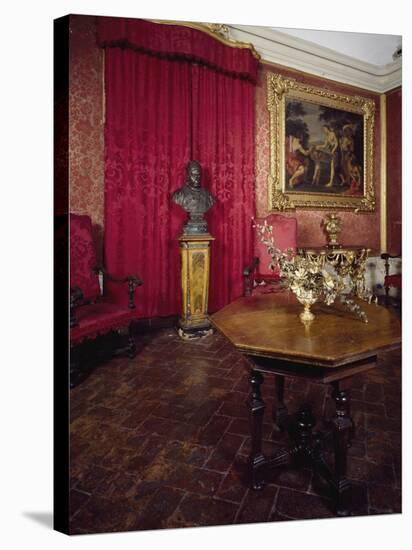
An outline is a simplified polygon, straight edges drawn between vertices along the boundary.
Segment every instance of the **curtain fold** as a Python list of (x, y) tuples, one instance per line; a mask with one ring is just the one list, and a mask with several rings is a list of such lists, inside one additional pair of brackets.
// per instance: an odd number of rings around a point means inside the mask
[[(126, 49), (108, 48), (105, 55), (106, 103), (105, 157), (105, 261), (108, 271), (119, 277), (135, 273), (144, 279), (144, 287), (137, 291), (136, 307), (140, 316), (147, 317), (176, 314), (180, 309), (180, 274), (179, 253), (177, 240), (186, 214), (169, 200), (171, 192), (181, 185), (186, 163), (189, 159), (189, 144), (188, 140), (190, 120), (189, 102), (189, 64), (155, 58)], [(125, 301), (115, 284), (109, 284), (108, 291), (115, 301)]]
[(216, 203), (206, 216), (209, 221), (209, 230), (216, 240), (212, 243), (211, 254), (211, 281), (209, 293), (209, 312), (215, 311), (243, 294), (243, 271), (253, 254), (251, 227), (251, 219), (255, 214), (255, 191), (254, 187), (255, 157), (254, 122), (255, 118), (254, 95), (254, 87), (250, 82), (238, 79), (210, 70), (206, 67), (192, 65), (192, 114), (193, 136), (192, 150), (193, 158), (199, 161), (203, 169), (203, 183), (217, 199)]

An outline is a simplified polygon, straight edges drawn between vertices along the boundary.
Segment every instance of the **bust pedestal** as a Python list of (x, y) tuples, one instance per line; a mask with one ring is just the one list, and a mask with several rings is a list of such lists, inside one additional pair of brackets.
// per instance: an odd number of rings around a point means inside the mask
[(207, 313), (208, 307), (209, 274), (210, 262), (210, 243), (215, 239), (208, 233), (196, 235), (183, 235), (179, 237), (181, 261), (182, 312), (182, 314), (178, 322), (178, 331), (180, 336), (184, 339), (197, 338), (206, 335), (211, 334), (213, 330)]

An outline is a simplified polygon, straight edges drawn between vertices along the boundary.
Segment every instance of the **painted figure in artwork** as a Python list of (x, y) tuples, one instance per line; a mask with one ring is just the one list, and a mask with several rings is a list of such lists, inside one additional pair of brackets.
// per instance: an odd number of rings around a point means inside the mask
[(354, 142), (352, 126), (353, 125), (347, 124), (343, 126), (342, 131), (343, 135), (340, 139), (341, 163), (341, 167), (340, 176), (342, 184), (346, 184), (350, 183), (351, 176), (350, 175), (350, 168), (351, 160), (354, 154)]
[(325, 125), (323, 126), (324, 138), (325, 140), (323, 144), (317, 146), (317, 151), (323, 151), (330, 156), (330, 171), (329, 180), (324, 187), (331, 187), (333, 184), (335, 173), (337, 150), (339, 143), (338, 139), (335, 132), (331, 127)]
[(296, 185), (302, 181), (305, 171), (305, 159), (309, 154), (309, 150), (305, 150), (302, 145), (300, 136), (289, 136), (289, 148), (287, 156), (287, 171), (290, 176), (289, 180), (289, 184), (292, 189)]
[(362, 173), (360, 165), (356, 161), (355, 155), (351, 154), (347, 160), (347, 167), (349, 178), (350, 188), (343, 194), (351, 196), (358, 196), (362, 195)]
[(322, 152), (317, 150), (316, 147), (311, 147), (310, 154), (310, 158), (313, 162), (314, 167), (313, 172), (312, 181), (312, 185), (319, 185), (320, 182), (321, 168)]

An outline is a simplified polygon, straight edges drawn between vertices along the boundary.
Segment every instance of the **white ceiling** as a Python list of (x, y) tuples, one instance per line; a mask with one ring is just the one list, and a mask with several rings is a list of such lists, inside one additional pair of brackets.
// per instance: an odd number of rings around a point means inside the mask
[(274, 28), (274, 30), (287, 34), (326, 48), (338, 53), (343, 54), (355, 59), (381, 67), (394, 61), (393, 55), (402, 43), (402, 37), (395, 35), (373, 34), (315, 30), (280, 28)]
[(298, 70), (380, 93), (386, 92), (402, 84), (402, 57), (393, 58), (393, 54), (402, 44), (402, 36), (344, 32), (234, 25), (229, 25), (230, 37), (235, 40), (246, 43), (252, 43), (263, 61), (286, 66)]

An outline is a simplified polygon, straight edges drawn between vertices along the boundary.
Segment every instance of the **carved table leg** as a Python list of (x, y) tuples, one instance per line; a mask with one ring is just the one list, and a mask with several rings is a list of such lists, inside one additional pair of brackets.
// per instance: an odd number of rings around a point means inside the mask
[(336, 403), (336, 415), (332, 422), (334, 426), (334, 443), (335, 465), (336, 503), (337, 515), (342, 516), (349, 515), (350, 495), (350, 482), (347, 478), (347, 448), (349, 447), (353, 427), (353, 423), (350, 417), (349, 410), (349, 398), (346, 391), (341, 388), (338, 381), (334, 385), (333, 397)]
[(250, 415), (251, 449), (250, 462), (252, 481), (252, 489), (257, 490), (262, 489), (264, 485), (262, 477), (262, 467), (266, 461), (262, 453), (262, 433), (263, 417), (265, 406), (261, 396), (260, 386), (264, 380), (262, 375), (258, 372), (252, 370), (250, 381), (251, 387), (251, 391), (249, 399)]
[(281, 430), (285, 430), (288, 415), (288, 411), (286, 406), (284, 402), (284, 392), (285, 376), (275, 375), (275, 381), (276, 401), (273, 406), (273, 410), (272, 414), (273, 420), (277, 427)]
[(306, 404), (300, 408), (297, 419), (297, 437), (296, 458), (301, 461), (305, 458), (311, 456), (312, 450), (312, 430), (315, 424), (315, 419), (312, 413), (311, 405)]

